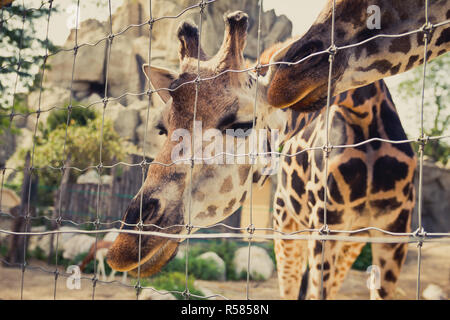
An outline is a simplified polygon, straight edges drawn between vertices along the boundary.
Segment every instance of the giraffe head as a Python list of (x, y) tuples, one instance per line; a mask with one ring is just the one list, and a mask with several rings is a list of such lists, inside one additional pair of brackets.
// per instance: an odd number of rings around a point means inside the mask
[[(329, 57), (334, 56), (331, 77), (331, 95), (334, 96), (350, 89), (367, 85), (380, 79), (404, 72), (424, 62), (424, 32), (411, 32), (425, 27), (425, 0), (329, 0), (316, 20), (305, 34), (290, 42), (279, 52), (272, 62), (284, 62), (288, 64), (280, 64), (274, 69), (267, 95), (268, 102), (274, 107), (283, 108), (289, 107), (301, 111), (321, 108), (326, 104), (330, 66)], [(432, 59), (450, 50), (449, 26), (445, 24), (434, 28), (430, 31), (428, 45), (427, 60)], [(429, 3), (429, 22), (435, 24), (448, 20), (450, 16), (450, 2), (445, 0), (436, 0)], [(331, 41), (332, 26), (333, 1), (335, 1), (334, 48)], [(381, 35), (402, 35), (401, 37), (382, 37)]]
[[(180, 68), (180, 72), (145, 65), (144, 70), (154, 89), (165, 104), (162, 120), (159, 126), (162, 132), (168, 135), (166, 141), (148, 170), (148, 175), (141, 189), (133, 199), (124, 215), (122, 229), (138, 230), (137, 225), (142, 214), (143, 231), (155, 231), (181, 235), (186, 234), (188, 224), (194, 226), (208, 226), (222, 221), (238, 209), (245, 200), (250, 181), (253, 177), (248, 157), (218, 156), (221, 152), (249, 153), (248, 141), (252, 139), (244, 134), (239, 139), (231, 135), (233, 150), (228, 150), (230, 134), (240, 129), (244, 132), (251, 129), (253, 124), (253, 110), (255, 92), (251, 90), (255, 81), (254, 76), (244, 72), (223, 72), (230, 69), (237, 70), (245, 68), (243, 53), (246, 43), (248, 16), (241, 11), (225, 15), (225, 34), (222, 46), (214, 57), (208, 58), (200, 47), (197, 27), (190, 23), (185, 22), (178, 28)], [(137, 234), (121, 233), (117, 238), (108, 253), (108, 262), (113, 269), (135, 273), (140, 261), (141, 276), (150, 275), (158, 271), (175, 255), (179, 242), (168, 238), (142, 234), (141, 241)], [(193, 153), (195, 158), (214, 156), (208, 160), (196, 161), (191, 173), (191, 142), (193, 146)], [(198, 92), (196, 88), (197, 71), (203, 79), (213, 77), (198, 84)], [(139, 240), (142, 249), (139, 254)], [(194, 110), (196, 120), (194, 129)]]

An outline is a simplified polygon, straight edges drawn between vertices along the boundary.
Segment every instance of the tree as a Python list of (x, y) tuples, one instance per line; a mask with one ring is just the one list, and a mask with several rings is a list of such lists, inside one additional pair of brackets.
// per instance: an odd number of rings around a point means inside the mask
[[(424, 134), (430, 137), (435, 136), (441, 136), (449, 133), (450, 115), (450, 109), (447, 104), (450, 100), (450, 80), (448, 76), (450, 73), (450, 55), (446, 54), (429, 62), (427, 66), (426, 75), (426, 86), (424, 102)], [(402, 82), (399, 86), (399, 96), (406, 102), (418, 105), (421, 100), (422, 90), (423, 69), (420, 67), (415, 69), (411, 73), (411, 78)], [(444, 139), (429, 140), (424, 149), (424, 154), (430, 157), (432, 160), (441, 162), (445, 165), (448, 161), (450, 156), (450, 147)], [(419, 147), (416, 143), (415, 148)]]
[(21, 1), (17, 1), (0, 8), (0, 91), (2, 94), (0, 97), (0, 134), (6, 128), (10, 128), (10, 120), (8, 116), (14, 108), (14, 113), (23, 112), (23, 110), (17, 111), (16, 106), (18, 102), (17, 92), (24, 91), (23, 89), (33, 90), (39, 87), (39, 70), (43, 64), (43, 57), (45, 53), (45, 48), (48, 48), (49, 52), (53, 52), (56, 48), (51, 42), (45, 39), (41, 39), (36, 36), (36, 26), (46, 22), (49, 12), (49, 6), (43, 5), (38, 8), (24, 8)]

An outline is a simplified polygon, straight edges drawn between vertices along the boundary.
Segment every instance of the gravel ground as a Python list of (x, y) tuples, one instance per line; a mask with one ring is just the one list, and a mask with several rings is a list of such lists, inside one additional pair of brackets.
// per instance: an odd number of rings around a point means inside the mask
[[(430, 284), (435, 284), (442, 288), (446, 294), (450, 297), (450, 244), (425, 243), (422, 250), (421, 290), (423, 290)], [(24, 275), (23, 299), (53, 299), (54, 287), (54, 275), (45, 273), (39, 270), (27, 270)], [(417, 249), (414, 245), (410, 245), (406, 262), (400, 277), (396, 299), (414, 299), (416, 292), (417, 262)], [(246, 281), (225, 282), (196, 280), (196, 285), (207, 294), (219, 294), (233, 300), (246, 298)], [(369, 292), (365, 285), (368, 273), (351, 269), (337, 298), (356, 300), (369, 298)], [(21, 271), (17, 269), (0, 266), (0, 299), (20, 299)], [(66, 278), (60, 277), (57, 282), (56, 299), (91, 299), (93, 294), (92, 281), (82, 279), (80, 290), (69, 290), (66, 286)], [(135, 288), (116, 285), (98, 283), (95, 289), (95, 299), (135, 299)], [(278, 284), (275, 274), (271, 279), (263, 282), (250, 281), (250, 298), (267, 300), (279, 299)], [(39, 261), (31, 261), (30, 264), (49, 270), (54, 268)], [(121, 278), (116, 276), (117, 283)]]

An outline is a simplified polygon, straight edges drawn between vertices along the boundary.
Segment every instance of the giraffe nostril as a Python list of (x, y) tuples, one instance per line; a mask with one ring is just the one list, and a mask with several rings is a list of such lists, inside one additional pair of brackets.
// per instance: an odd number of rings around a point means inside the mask
[(132, 200), (128, 207), (124, 218), (127, 228), (132, 228), (132, 225), (139, 223), (141, 216), (142, 211), (142, 222), (144, 223), (156, 213), (160, 210), (160, 200), (153, 198), (147, 198), (144, 196), (141, 201), (140, 195), (136, 197), (136, 198)]
[[(148, 218), (152, 216), (159, 211), (160, 204), (159, 200), (154, 198), (149, 198), (151, 199), (145, 200), (143, 198), (142, 205), (142, 221), (145, 222)], [(145, 202), (145, 207), (144, 205)]]

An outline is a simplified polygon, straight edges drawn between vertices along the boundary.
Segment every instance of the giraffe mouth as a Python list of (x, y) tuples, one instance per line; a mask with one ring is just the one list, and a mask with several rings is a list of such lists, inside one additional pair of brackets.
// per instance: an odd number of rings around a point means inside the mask
[(152, 256), (145, 262), (141, 262), (139, 266), (133, 269), (128, 272), (131, 276), (136, 277), (148, 277), (158, 272), (168, 263), (175, 257), (178, 251), (178, 247), (179, 243), (171, 240), (169, 240)]
[(141, 237), (141, 246), (139, 246), (139, 237), (136, 235), (121, 233), (117, 238), (109, 250), (107, 256), (107, 262), (111, 268), (117, 271), (126, 272), (133, 276), (137, 276), (140, 272), (140, 276), (145, 277), (152, 275), (156, 273), (173, 258), (176, 254), (179, 243), (170, 239), (159, 237)]

